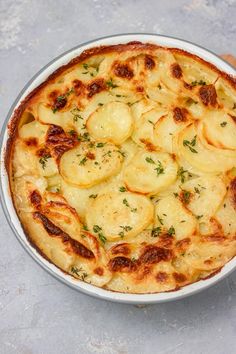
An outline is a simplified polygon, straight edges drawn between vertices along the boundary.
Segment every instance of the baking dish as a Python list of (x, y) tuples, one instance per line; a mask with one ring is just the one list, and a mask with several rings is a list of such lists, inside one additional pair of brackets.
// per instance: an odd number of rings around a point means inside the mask
[(212, 53), (191, 43), (177, 39), (163, 36), (147, 34), (125, 34), (98, 39), (74, 48), (55, 59), (46, 66), (38, 73), (37, 73), (21, 92), (12, 106), (9, 112), (2, 130), (1, 139), (1, 197), (3, 208), (10, 225), (18, 239), (31, 256), (45, 269), (53, 275), (68, 285), (78, 290), (97, 297), (113, 301), (129, 303), (154, 303), (175, 300), (195, 293), (213, 284), (234, 269), (236, 260), (234, 258), (222, 268), (221, 271), (212, 277), (186, 286), (180, 290), (163, 293), (139, 295), (141, 294), (132, 294), (118, 293), (95, 287), (95, 286), (80, 281), (64, 273), (46, 260), (31, 246), (26, 237), (14, 209), (9, 191), (7, 174), (4, 167), (4, 153), (8, 136), (6, 128), (9, 121), (14, 111), (19, 105), (22, 100), (35, 88), (39, 85), (53, 72), (58, 68), (65, 64), (85, 50), (100, 45), (109, 45), (134, 41), (148, 42), (163, 46), (179, 48), (185, 50), (198, 56), (213, 64), (221, 70), (231, 75), (235, 75), (235, 70), (228, 64)]

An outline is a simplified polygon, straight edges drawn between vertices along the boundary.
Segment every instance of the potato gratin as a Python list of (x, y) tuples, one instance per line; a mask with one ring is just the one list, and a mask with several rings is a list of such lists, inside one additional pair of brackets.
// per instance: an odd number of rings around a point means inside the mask
[(15, 112), (9, 127), (10, 136), (6, 156), (6, 161), (15, 208), (29, 240), (43, 256), (70, 275), (81, 280), (109, 290), (132, 293), (151, 293), (175, 290), (185, 285), (213, 275), (236, 254), (236, 81), (200, 58), (178, 49), (163, 48), (150, 44), (132, 42), (124, 45), (94, 48), (86, 51), (53, 74), (27, 97)]

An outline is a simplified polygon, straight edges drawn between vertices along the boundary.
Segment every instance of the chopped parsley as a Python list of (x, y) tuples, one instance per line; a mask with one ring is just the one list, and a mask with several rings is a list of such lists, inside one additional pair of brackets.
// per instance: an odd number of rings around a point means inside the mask
[(188, 147), (192, 153), (198, 153), (197, 150), (194, 149), (193, 146), (196, 146), (196, 140), (197, 136), (195, 135), (193, 139), (191, 141), (185, 140), (183, 140), (183, 146)]
[(227, 124), (227, 122), (225, 121), (220, 124), (222, 126), (220, 127), (225, 127)]
[(88, 229), (87, 225), (83, 225), (83, 230), (88, 231)]

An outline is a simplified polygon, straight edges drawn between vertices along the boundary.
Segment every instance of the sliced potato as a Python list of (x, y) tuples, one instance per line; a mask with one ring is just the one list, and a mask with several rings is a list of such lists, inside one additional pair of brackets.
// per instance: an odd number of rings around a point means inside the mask
[(98, 142), (91, 146), (91, 143), (82, 143), (77, 147), (68, 151), (62, 155), (59, 168), (62, 176), (68, 183), (84, 188), (88, 188), (118, 173), (120, 169), (123, 158), (118, 148), (112, 144)]
[(184, 122), (182, 122), (176, 123), (174, 120), (172, 111), (168, 114), (162, 116), (156, 123), (154, 127), (154, 141), (157, 146), (170, 153), (173, 153), (173, 139), (176, 134), (177, 133), (183, 129), (183, 127), (188, 123)]
[(89, 230), (100, 237), (104, 236), (108, 241), (119, 240), (124, 238), (125, 240), (134, 237), (148, 226), (153, 221), (153, 205), (149, 199), (143, 196), (132, 193), (120, 193), (110, 192), (97, 197), (91, 204), (91, 208), (86, 215), (86, 220)]
[(214, 173), (223, 172), (229, 170), (236, 165), (236, 155), (230, 154), (229, 152), (225, 152), (224, 150), (209, 146), (203, 140), (199, 138), (199, 129), (198, 131), (193, 123), (181, 131), (178, 138), (178, 154), (186, 160), (190, 164), (196, 168), (205, 172), (209, 172)]
[(229, 191), (226, 196), (222, 202), (220, 207), (217, 211), (215, 215), (216, 220), (219, 222), (223, 229), (224, 235), (229, 236), (235, 237), (236, 235), (236, 210), (234, 200), (232, 195), (231, 195)]
[(87, 122), (87, 128), (92, 137), (97, 140), (104, 141), (108, 141), (116, 144), (120, 144), (124, 142), (131, 134), (133, 127), (133, 118), (129, 107), (127, 104), (120, 102), (111, 102), (99, 108), (93, 113), (92, 113)]
[(48, 128), (48, 126), (41, 124), (40, 123), (40, 122), (34, 120), (34, 121), (28, 123), (23, 125), (19, 130), (19, 137), (23, 139), (35, 138), (37, 139), (39, 144), (45, 143), (44, 142), (45, 138)]
[(129, 190), (140, 193), (145, 194), (152, 194), (157, 193), (163, 189), (167, 187), (174, 182), (177, 176), (177, 165), (173, 159), (168, 153), (161, 152), (157, 152), (139, 151), (130, 162), (124, 169), (124, 181), (127, 186)]
[(234, 120), (234, 118), (225, 112), (221, 110), (215, 110), (209, 112), (204, 116), (203, 125), (203, 134), (206, 139), (208, 143), (218, 148), (225, 149), (229, 149), (236, 150), (236, 116)]
[(225, 195), (226, 191), (226, 187), (221, 177), (213, 176), (208, 175), (192, 179), (186, 182), (182, 185), (182, 189), (186, 191), (190, 192), (189, 202), (186, 207), (198, 218), (200, 222), (204, 222), (208, 220), (212, 216), (213, 216), (221, 203)]
[(171, 195), (166, 197), (165, 197), (160, 200), (156, 203), (155, 210), (155, 227), (160, 227), (160, 233), (168, 233), (173, 236), (178, 240), (188, 237), (192, 236), (196, 230), (197, 223), (195, 218), (190, 211), (183, 206), (179, 199)]
[(137, 144), (150, 150), (155, 150), (156, 148), (156, 143), (154, 133), (155, 125), (161, 118), (166, 116), (167, 112), (163, 110), (152, 109), (152, 110), (142, 114), (140, 118), (135, 122), (135, 126), (134, 131), (132, 135), (132, 138)]

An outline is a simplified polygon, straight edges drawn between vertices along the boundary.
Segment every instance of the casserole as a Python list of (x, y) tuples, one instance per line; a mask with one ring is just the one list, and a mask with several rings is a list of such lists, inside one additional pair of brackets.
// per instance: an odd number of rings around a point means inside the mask
[[(8, 182), (6, 172), (2, 164), (1, 174), (2, 178), (2, 188), (3, 198), (5, 202), (4, 207), (9, 221), (9, 215), (11, 215), (11, 224), (20, 240), (35, 259), (48, 270), (55, 275), (68, 284), (82, 291), (101, 297), (116, 301), (137, 303), (154, 302), (158, 302), (176, 299), (195, 292), (212, 284), (216, 281), (221, 278), (234, 267), (234, 258), (224, 266), (219, 273), (208, 279), (202, 280), (184, 287), (177, 291), (171, 291), (166, 293), (148, 294), (135, 294), (117, 293), (99, 288), (93, 286), (93, 285), (81, 282), (64, 273), (46, 260), (31, 246), (24, 233), (13, 207), (7, 186)], [(20, 103), (26, 96), (31, 91), (45, 80), (49, 74), (66, 63), (71, 59), (75, 57), (85, 50), (95, 46), (103, 45), (107, 45), (119, 43), (126, 43), (132, 41), (141, 41), (169, 47), (175, 47), (183, 49), (201, 57), (229, 74), (234, 75), (234, 70), (227, 64), (217, 57), (201, 48), (182, 41), (161, 36), (147, 35), (126, 35), (102, 39), (80, 47), (69, 52), (57, 59), (42, 71), (29, 85), (27, 89), (21, 94), (9, 113), (8, 120), (12, 115), (13, 110), (18, 107)], [(7, 139), (7, 132), (3, 130), (2, 162), (4, 158), (4, 152)]]

